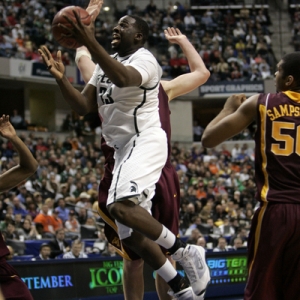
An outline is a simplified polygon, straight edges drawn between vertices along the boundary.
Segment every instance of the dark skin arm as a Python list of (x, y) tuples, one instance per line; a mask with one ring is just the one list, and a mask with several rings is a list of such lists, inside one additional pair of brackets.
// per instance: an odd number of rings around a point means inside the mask
[(243, 93), (239, 95), (233, 95), (228, 98), (225, 103), (224, 107), (217, 117), (214, 118), (208, 125), (204, 131), (202, 137), (201, 141), (203, 146), (209, 148), (214, 147), (233, 136), (237, 134), (247, 127), (255, 120), (256, 116), (256, 107), (258, 98), (258, 94), (246, 99), (246, 97)]
[(9, 116), (3, 115), (0, 119), (0, 135), (5, 138), (11, 141), (15, 149), (19, 155), (19, 164), (5, 172), (5, 173), (0, 175), (0, 192), (3, 192), (12, 188), (19, 184), (33, 174), (34, 174), (38, 166), (37, 162), (28, 148), (23, 142), (17, 135), (15, 130), (9, 121)]
[(86, 86), (81, 94), (77, 89), (74, 88), (65, 75), (65, 67), (62, 62), (61, 55), (61, 51), (58, 51), (56, 62), (52, 57), (50, 52), (46, 46), (43, 46), (38, 50), (44, 62), (48, 67), (49, 71), (53, 76), (56, 80), (60, 88), (64, 98), (74, 111), (75, 111), (80, 115), (85, 115), (91, 112), (97, 112), (96, 89), (93, 85), (86, 85)]

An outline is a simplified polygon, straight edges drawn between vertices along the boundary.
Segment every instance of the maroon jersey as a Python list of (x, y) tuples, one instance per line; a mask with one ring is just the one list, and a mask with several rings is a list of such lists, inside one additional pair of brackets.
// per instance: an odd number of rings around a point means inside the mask
[[(171, 146), (170, 139), (171, 135), (170, 112), (168, 102), (168, 97), (160, 84), (159, 93), (159, 111), (161, 124), (167, 135), (168, 147), (168, 157), (166, 164), (162, 170), (162, 174), (156, 186), (155, 194), (152, 200), (152, 216), (177, 235), (178, 231), (179, 207), (180, 201), (179, 197), (180, 193), (180, 189), (178, 177), (176, 171), (170, 162)], [(140, 258), (135, 253), (125, 246), (121, 245), (120, 241), (117, 234), (117, 227), (113, 219), (108, 212), (106, 206), (106, 202), (112, 178), (112, 173), (114, 165), (114, 161), (113, 157), (114, 153), (114, 149), (108, 146), (105, 142), (104, 138), (101, 139), (101, 147), (105, 157), (105, 170), (104, 175), (100, 183), (99, 188), (98, 202), (99, 204), (99, 213), (103, 219), (109, 226), (105, 225), (105, 233), (109, 242), (117, 248), (119, 253), (125, 258), (134, 260)]]
[(257, 112), (257, 131), (255, 139), (256, 147), (255, 167), (257, 187), (257, 199), (261, 202), (261, 206), (257, 209), (252, 220), (248, 243), (248, 260), (249, 274), (243, 300), (280, 300), (299, 299), (300, 290), (299, 279), (299, 247), (300, 231), (299, 227), (300, 211), (299, 199), (300, 159), (300, 93), (288, 91), (276, 94), (261, 94), (258, 99)]
[(1, 232), (0, 233), (0, 284), (1, 290), (6, 300), (20, 299), (25, 300), (34, 300), (26, 285), (19, 276), (16, 270), (7, 262), (5, 258), (9, 253), (9, 251), (3, 239)]
[(300, 191), (300, 117), (300, 94), (295, 92), (288, 91), (275, 94), (261, 94), (258, 99), (258, 103), (257, 107), (258, 111), (257, 130), (255, 138), (256, 145), (255, 160), (255, 167), (257, 190), (257, 200), (264, 202), (295, 203), (300, 203), (299, 195)]

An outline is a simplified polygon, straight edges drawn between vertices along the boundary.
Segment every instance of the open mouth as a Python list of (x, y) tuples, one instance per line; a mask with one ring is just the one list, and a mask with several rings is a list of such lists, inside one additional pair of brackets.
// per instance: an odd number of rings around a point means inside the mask
[(118, 36), (114, 36), (114, 34), (111, 42), (111, 46), (113, 47), (117, 46), (120, 42), (120, 37)]
[(113, 34), (112, 37), (112, 43), (118, 42), (120, 40), (120, 36), (116, 34)]

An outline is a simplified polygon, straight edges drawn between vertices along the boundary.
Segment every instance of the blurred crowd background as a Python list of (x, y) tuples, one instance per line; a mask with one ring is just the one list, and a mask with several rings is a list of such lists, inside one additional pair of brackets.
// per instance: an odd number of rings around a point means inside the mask
[[(21, 137), (37, 159), (39, 166), (36, 174), (11, 191), (0, 194), (0, 227), (12, 252), (10, 259), (16, 259), (25, 253), (18, 243), (31, 240), (41, 240), (40, 255), (30, 255), (31, 259), (44, 259), (82, 257), (95, 254), (113, 256), (118, 255), (112, 246), (107, 243), (103, 229), (104, 222), (97, 213), (97, 192), (99, 183), (104, 171), (104, 158), (98, 138), (102, 130), (90, 120), (70, 115), (66, 117), (60, 129), (69, 136), (62, 141), (53, 133), (47, 139), (35, 132), (22, 132)], [(246, 7), (243, 3), (239, 9), (204, 8), (196, 11), (178, 2), (171, 2), (163, 9), (158, 9), (154, 1), (150, 0), (147, 6), (141, 8), (129, 1), (124, 11), (114, 7), (114, 15), (101, 13), (95, 22), (97, 39), (109, 52), (112, 29), (117, 20), (125, 14), (138, 14), (148, 22), (151, 32), (148, 44), (162, 66), (165, 78), (171, 78), (189, 72), (188, 63), (180, 49), (166, 40), (163, 31), (167, 27), (176, 27), (186, 34), (203, 59), (211, 74), (209, 81), (237, 81), (246, 80), (254, 81), (272, 77), (277, 63), (272, 49), (272, 18), (265, 8)], [(246, 142), (252, 140), (255, 125), (232, 139), (238, 142), (231, 150), (224, 144), (219, 150), (203, 148), (200, 143), (203, 128), (194, 122), (194, 144), (191, 148), (173, 142), (171, 160), (180, 178), (180, 237), (190, 243), (202, 245), (209, 251), (231, 251), (246, 247), (251, 220), (255, 208), (254, 157), (253, 148)], [(0, 1), (0, 57), (13, 57), (26, 60), (41, 61), (37, 50), (41, 44), (47, 45), (54, 56), (59, 48), (63, 51), (63, 62), (67, 65), (74, 65), (75, 50), (62, 49), (53, 38), (51, 32), (51, 22), (58, 10), (67, 5), (79, 5), (86, 8), (88, 1), (55, 1), (16, 0), (12, 1)], [(0, 171), (4, 172), (18, 163), (18, 157), (10, 142), (0, 138)], [(298, 52), (300, 44), (300, 11), (297, 6), (289, 11), (293, 27), (291, 43)], [(16, 129), (26, 129), (26, 122), (15, 109), (10, 119)], [(237, 1), (203, 1), (192, 1), (201, 6), (216, 4), (221, 5), (235, 5)], [(85, 239), (93, 240), (88, 247), (83, 243)]]

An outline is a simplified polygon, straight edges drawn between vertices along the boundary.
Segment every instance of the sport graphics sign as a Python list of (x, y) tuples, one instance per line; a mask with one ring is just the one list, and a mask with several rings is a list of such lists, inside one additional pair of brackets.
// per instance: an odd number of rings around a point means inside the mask
[(259, 93), (263, 93), (264, 91), (264, 81), (220, 81), (216, 82), (210, 82), (206, 84), (199, 87), (199, 92), (200, 96), (205, 98), (208, 97), (221, 96), (228, 97), (228, 94), (236, 94), (245, 93), (246, 95)]

